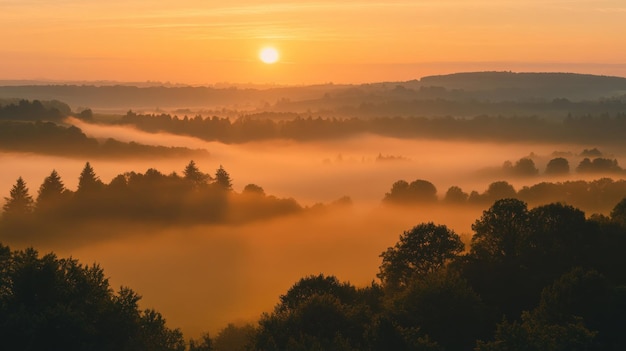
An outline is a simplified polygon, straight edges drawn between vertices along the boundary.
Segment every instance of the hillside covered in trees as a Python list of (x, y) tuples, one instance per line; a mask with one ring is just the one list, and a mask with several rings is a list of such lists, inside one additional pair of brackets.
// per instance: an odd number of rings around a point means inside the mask
[(626, 126), (625, 106), (615, 107), (618, 112), (595, 115), (570, 115), (559, 121), (552, 121), (538, 117), (498, 116), (476, 115), (469, 118), (447, 116), (443, 117), (382, 117), (362, 118), (376, 108), (371, 106), (363, 106), (362, 113), (357, 112), (353, 118), (339, 118), (302, 116), (298, 115), (294, 118), (277, 120), (266, 118), (267, 114), (248, 114), (234, 120), (227, 117), (203, 117), (199, 115), (193, 117), (164, 114), (138, 114), (130, 111), (114, 123), (133, 127), (150, 132), (164, 132), (192, 136), (211, 141), (219, 141), (229, 143), (271, 139), (316, 140), (338, 139), (367, 133), (377, 135), (398, 138), (422, 138), (427, 139), (513, 142), (518, 141), (591, 143), (602, 145), (619, 143), (623, 136), (621, 132)]
[(194, 150), (184, 147), (170, 147), (147, 145), (134, 142), (122, 142), (112, 138), (101, 140), (89, 137), (78, 128), (72, 125), (68, 125), (64, 122), (67, 117), (76, 116), (84, 120), (89, 120), (93, 117), (89, 109), (77, 114), (73, 114), (67, 105), (58, 101), (29, 101), (25, 100), (13, 101), (0, 101), (0, 151), (28, 152), (42, 154), (75, 157), (118, 158), (157, 157), (178, 157), (207, 156), (208, 152), (204, 150)]
[[(378, 106), (377, 111), (387, 116), (401, 115), (408, 116), (459, 115), (470, 116), (476, 113), (503, 114), (513, 111), (519, 115), (550, 114), (565, 116), (572, 108), (550, 104), (555, 99), (567, 99), (560, 102), (581, 102), (577, 107), (590, 113), (599, 111), (592, 101), (604, 98), (623, 98), (626, 91), (626, 78), (565, 73), (470, 72), (445, 75), (424, 77), (418, 80), (352, 85), (275, 86), (255, 87), (215, 86), (170, 86), (103, 83), (90, 85), (56, 84), (4, 84), (0, 83), (0, 98), (20, 98), (34, 100), (61, 100), (73, 106), (89, 106), (94, 109), (131, 108), (196, 108), (253, 110), (258, 108), (269, 109), (275, 112), (337, 112), (338, 117), (348, 117), (360, 106)], [(406, 110), (406, 102), (412, 107)]]

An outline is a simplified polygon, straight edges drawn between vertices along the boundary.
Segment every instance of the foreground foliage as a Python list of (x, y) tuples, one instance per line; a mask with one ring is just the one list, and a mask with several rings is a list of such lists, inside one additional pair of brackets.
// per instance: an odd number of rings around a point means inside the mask
[(180, 330), (168, 328), (162, 315), (153, 309), (139, 310), (138, 303), (141, 297), (129, 288), (123, 287), (115, 294), (102, 270), (98, 265), (86, 266), (73, 259), (59, 259), (52, 253), (41, 256), (33, 248), (22, 251), (11, 251), (9, 247), (0, 244), (0, 338), (4, 350), (111, 350), (182, 351), (186, 347)]
[[(622, 253), (626, 244), (626, 198), (617, 204), (609, 217), (596, 215), (588, 218), (578, 209), (558, 202), (531, 208), (520, 200), (509, 198), (494, 202), (472, 226), (474, 235), (467, 251), (456, 233), (445, 226), (432, 223), (420, 224), (401, 234), (398, 243), (381, 253), (380, 280), (365, 287), (356, 287), (331, 275), (318, 274), (302, 278), (281, 296), (273, 311), (262, 315), (256, 327), (230, 325), (212, 338), (207, 335), (188, 343), (188, 350), (426, 350), (430, 351), (459, 350), (497, 351), (512, 350), (626, 350), (626, 256)], [(138, 310), (139, 296), (126, 287), (114, 294), (99, 266), (84, 266), (71, 259), (59, 259), (51, 253), (42, 257), (33, 249), (11, 252), (8, 247), (0, 246), (0, 336), (11, 349), (36, 350), (44, 349), (91, 350), (184, 350), (186, 346), (180, 331), (167, 328), (163, 317), (154, 310)], [(191, 163), (184, 173), (202, 184), (206, 180)], [(92, 172), (87, 168), (83, 175), (87, 180)], [(229, 182), (220, 185), (227, 191)]]
[(626, 348), (626, 270), (626, 257), (621, 253), (626, 244), (626, 228), (623, 224), (625, 200), (616, 206), (611, 217), (595, 216), (589, 220), (579, 209), (558, 203), (528, 209), (526, 203), (516, 199), (502, 199), (494, 203), (473, 225), (474, 234), (469, 250), (464, 252), (459, 236), (447, 227), (430, 223), (421, 224), (402, 234), (398, 243), (383, 252), (379, 275), (382, 281), (360, 289), (331, 276), (320, 275), (301, 278), (280, 300), (273, 312), (262, 316), (250, 350), (467, 350), (490, 351), (517, 350), (622, 350)]

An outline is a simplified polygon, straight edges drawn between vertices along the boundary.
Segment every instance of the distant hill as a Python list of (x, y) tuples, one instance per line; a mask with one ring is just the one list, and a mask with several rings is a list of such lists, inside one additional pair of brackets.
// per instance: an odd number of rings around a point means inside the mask
[(490, 91), (494, 93), (492, 97), (517, 96), (518, 98), (531, 97), (551, 99), (558, 98), (566, 98), (575, 100), (582, 99), (594, 99), (626, 94), (626, 78), (621, 77), (568, 73), (526, 73), (504, 72), (475, 72), (471, 73), (460, 73), (423, 77), (419, 82), (421, 86), (432, 86), (441, 87), (451, 90), (457, 89), (484, 93)]
[(572, 101), (586, 101), (617, 97), (624, 101), (626, 97), (626, 78), (568, 73), (523, 73), (501, 72), (475, 72), (423, 77), (422, 79), (403, 82), (388, 82), (354, 85), (337, 85), (331, 84), (307, 86), (267, 87), (234, 87), (152, 86), (110, 85), (58, 84), (42, 85), (38, 84), (22, 85), (0, 83), (0, 99), (59, 100), (68, 104), (74, 109), (89, 107), (96, 110), (158, 109), (172, 110), (180, 108), (220, 110), (225, 108), (240, 111), (260, 111), (333, 114), (340, 116), (342, 110), (374, 104), (393, 106), (399, 102), (439, 100), (461, 102), (476, 100), (493, 103), (504, 102), (551, 101), (555, 99), (566, 99)]
[(193, 108), (234, 108), (244, 110), (258, 109), (282, 99), (304, 100), (322, 97), (327, 93), (341, 88), (342, 86), (329, 84), (316, 86), (280, 87), (267, 89), (198, 87), (173, 87), (155, 86), (143, 87), (124, 85), (10, 85), (0, 86), (0, 99), (55, 100), (59, 100), (65, 102), (74, 108), (81, 107), (88, 107), (96, 109), (118, 109)]

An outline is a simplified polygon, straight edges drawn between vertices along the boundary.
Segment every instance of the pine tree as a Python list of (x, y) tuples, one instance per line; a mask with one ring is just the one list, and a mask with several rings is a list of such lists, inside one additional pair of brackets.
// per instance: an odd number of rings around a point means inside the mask
[(37, 203), (39, 205), (45, 202), (57, 200), (61, 197), (65, 189), (64, 185), (61, 179), (56, 170), (53, 170), (49, 176), (44, 179), (44, 181), (40, 187), (38, 192)]
[(195, 185), (201, 185), (206, 184), (207, 179), (210, 179), (209, 175), (205, 174), (199, 170), (194, 161), (192, 159), (185, 168), (183, 172), (185, 179), (191, 182)]
[(215, 177), (215, 183), (220, 189), (227, 190), (232, 190), (232, 184), (230, 176), (228, 172), (220, 165), (219, 169), (217, 169)]
[(89, 162), (86, 162), (85, 166), (81, 173), (79, 177), (79, 185), (78, 183), (77, 193), (87, 193), (96, 191), (102, 189), (103, 184), (96, 175), (94, 171)]
[(26, 216), (32, 213), (33, 207), (33, 199), (23, 179), (19, 177), (10, 192), (10, 197), (5, 198), (6, 203), (3, 207), (4, 213), (4, 218), (17, 218)]

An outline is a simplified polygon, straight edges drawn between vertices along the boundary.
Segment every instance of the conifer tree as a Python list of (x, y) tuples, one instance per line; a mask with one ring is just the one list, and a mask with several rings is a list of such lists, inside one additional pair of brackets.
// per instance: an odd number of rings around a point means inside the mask
[(192, 159), (185, 168), (183, 172), (185, 179), (191, 182), (195, 185), (199, 185), (206, 184), (207, 179), (210, 179), (209, 175), (205, 174), (199, 170), (194, 161)]
[(215, 183), (220, 189), (227, 190), (232, 190), (232, 184), (230, 176), (228, 172), (220, 165), (219, 169), (217, 169), (215, 177)]
[(19, 177), (10, 192), (10, 197), (5, 197), (6, 202), (3, 207), (3, 214), (4, 218), (11, 218), (22, 217), (32, 213), (33, 207), (33, 200), (25, 183), (21, 176)]
[(53, 170), (49, 176), (44, 179), (44, 181), (40, 187), (38, 192), (37, 203), (39, 205), (45, 202), (57, 200), (61, 197), (63, 193), (66, 189), (61, 179), (56, 170)]
[(82, 171), (79, 177), (79, 182), (77, 190), (77, 193), (87, 193), (91, 192), (96, 191), (102, 188), (103, 184), (100, 180), (96, 175), (94, 171), (89, 162), (86, 162), (85, 166)]

